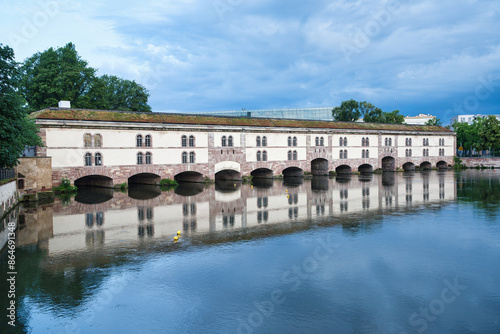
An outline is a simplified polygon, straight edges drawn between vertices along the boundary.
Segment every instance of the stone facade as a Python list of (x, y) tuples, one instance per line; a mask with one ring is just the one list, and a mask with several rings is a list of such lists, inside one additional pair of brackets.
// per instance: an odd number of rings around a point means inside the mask
[(37, 119), (46, 146), (38, 149), (38, 156), (46, 155), (52, 157), (52, 184), (57, 185), (64, 176), (73, 181), (99, 175), (103, 181), (92, 181), (97, 185), (112, 186), (132, 181), (140, 183), (157, 183), (164, 178), (192, 181), (221, 178), (238, 179), (246, 175), (269, 177), (273, 175), (300, 176), (306, 171), (322, 176), (330, 171), (345, 172), (370, 172), (377, 169), (394, 170), (399, 168), (410, 170), (421, 167), (445, 167), (453, 164), (453, 158), (456, 147), (455, 134), (443, 128), (437, 128), (427, 131), (425, 127), (398, 126), (396, 130), (387, 130), (384, 125), (367, 129), (345, 128), (326, 128), (330, 124), (325, 122), (325, 128), (314, 128), (259, 126), (242, 126), (191, 124), (162, 124), (143, 122), (108, 122), (102, 121)]
[[(19, 164), (17, 167), (17, 172), (19, 175), (19, 180), (18, 185), (23, 185), (18, 187), (19, 189), (20, 195), (27, 194), (33, 194), (46, 191), (51, 191), (53, 182), (52, 181), (52, 169), (51, 158), (39, 156), (40, 157), (27, 157), (19, 158)], [(45, 148), (40, 149), (45, 151)]]

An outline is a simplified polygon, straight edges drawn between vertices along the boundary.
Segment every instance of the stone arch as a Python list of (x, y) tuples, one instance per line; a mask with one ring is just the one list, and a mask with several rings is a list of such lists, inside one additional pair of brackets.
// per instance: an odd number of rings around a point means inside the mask
[(402, 167), (404, 171), (414, 171), (415, 169), (415, 164), (411, 162), (406, 162)]
[(236, 172), (241, 173), (241, 166), (238, 162), (230, 161), (224, 161), (217, 163), (214, 167), (214, 171), (217, 175), (217, 173), (225, 170), (231, 170)]
[(396, 162), (395, 158), (390, 156), (387, 156), (382, 159), (382, 170), (385, 171), (395, 171), (396, 167)]
[(265, 168), (259, 168), (257, 169), (256, 169), (251, 172), (251, 176), (254, 178), (265, 179), (272, 179), (273, 177), (273, 172), (271, 169)]
[(372, 173), (373, 171), (373, 166), (369, 164), (364, 164), (358, 167), (358, 172), (363, 173)]
[(341, 165), (337, 167), (335, 171), (336, 171), (337, 174), (350, 174), (352, 173), (352, 169), (351, 166), (347, 165)]
[(445, 161), (439, 161), (438, 163), (437, 161), (436, 167), (439, 169), (447, 169), (448, 165)]
[(113, 187), (113, 179), (107, 176), (101, 175), (86, 175), (75, 180), (74, 183), (77, 187), (86, 186), (98, 187), (111, 188)]
[(131, 184), (148, 184), (153, 185), (160, 184), (161, 178), (159, 175), (152, 173), (140, 173), (132, 175), (128, 179), (128, 183)]
[(303, 171), (301, 168), (297, 167), (288, 167), (282, 171), (283, 176), (286, 177), (303, 177)]
[(420, 169), (423, 170), (430, 170), (432, 168), (432, 164), (430, 162), (426, 161), (425, 161), (420, 164)]
[(329, 171), (328, 166), (328, 160), (323, 158), (318, 158), (311, 161), (311, 174), (314, 175), (328, 175)]
[(177, 174), (174, 176), (174, 180), (178, 182), (193, 182), (197, 183), (200, 182), (204, 182), (204, 179), (203, 174), (193, 171), (186, 171)]

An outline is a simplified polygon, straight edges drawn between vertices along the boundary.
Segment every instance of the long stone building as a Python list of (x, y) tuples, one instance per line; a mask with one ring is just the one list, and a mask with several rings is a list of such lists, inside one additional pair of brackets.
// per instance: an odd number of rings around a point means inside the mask
[(206, 179), (238, 179), (246, 175), (266, 178), (281, 174), (285, 176), (301, 176), (305, 171), (322, 176), (334, 170), (338, 173), (361, 172), (371, 172), (378, 169), (389, 171), (398, 169), (411, 170), (416, 169), (445, 168), (452, 164), (456, 146), (455, 133), (442, 127), (432, 126), (313, 121), (276, 119), (221, 117), (156, 113), (144, 113), (63, 108), (48, 108), (34, 114), (45, 145), (37, 148), (37, 156), (48, 156), (52, 158), (53, 185), (59, 184), (62, 178), (66, 177), (76, 184), (89, 184), (105, 186), (114, 186), (124, 183), (158, 183), (161, 178), (174, 178), (181, 181), (202, 181)]

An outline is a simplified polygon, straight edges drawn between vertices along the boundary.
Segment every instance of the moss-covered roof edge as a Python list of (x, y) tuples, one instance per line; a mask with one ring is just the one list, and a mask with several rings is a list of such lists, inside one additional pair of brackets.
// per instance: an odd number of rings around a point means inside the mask
[(57, 120), (92, 121), (121, 122), (144, 123), (154, 123), (188, 125), (238, 126), (253, 127), (273, 127), (296, 128), (327, 129), (364, 130), (407, 131), (415, 132), (419, 131), (436, 132), (453, 132), (452, 130), (439, 126), (400, 124), (324, 121), (292, 119), (278, 119), (245, 117), (223, 116), (212, 116), (200, 114), (186, 114), (170, 113), (148, 112), (139, 112), (112, 110), (103, 110), (67, 108), (46, 108), (31, 114), (34, 119)]

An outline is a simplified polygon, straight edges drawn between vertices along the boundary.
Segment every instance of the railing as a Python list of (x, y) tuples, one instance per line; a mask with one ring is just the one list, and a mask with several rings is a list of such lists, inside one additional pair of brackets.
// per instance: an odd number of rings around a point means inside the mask
[(500, 157), (500, 151), (494, 151), (484, 150), (482, 151), (473, 149), (471, 150), (467, 150), (461, 151), (457, 150), (456, 155), (457, 157), (464, 158), (496, 158)]
[(0, 181), (2, 180), (14, 178), (15, 176), (15, 169), (0, 169)]

